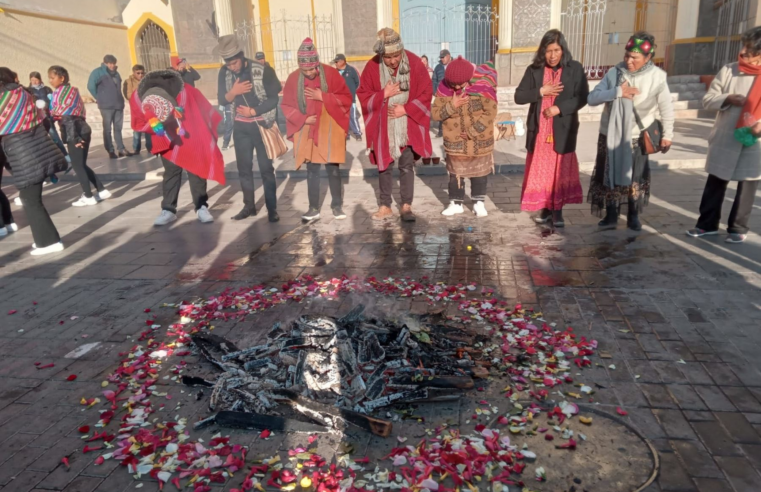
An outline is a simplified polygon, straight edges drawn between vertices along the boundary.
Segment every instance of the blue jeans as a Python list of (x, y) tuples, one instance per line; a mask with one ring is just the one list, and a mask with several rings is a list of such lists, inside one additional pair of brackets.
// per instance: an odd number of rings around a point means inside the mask
[(224, 116), (223, 131), (223, 147), (229, 147), (230, 142), (233, 135), (233, 125), (234, 121), (232, 111), (232, 105), (225, 105), (218, 107)]
[(353, 102), (350, 111), (350, 134), (361, 136), (362, 134), (360, 127), (358, 117), (359, 119), (359, 112), (355, 102)]
[(138, 154), (141, 150), (141, 136), (145, 141), (145, 147), (148, 152), (151, 152), (152, 146), (151, 137), (148, 133), (140, 132), (133, 132), (133, 151)]

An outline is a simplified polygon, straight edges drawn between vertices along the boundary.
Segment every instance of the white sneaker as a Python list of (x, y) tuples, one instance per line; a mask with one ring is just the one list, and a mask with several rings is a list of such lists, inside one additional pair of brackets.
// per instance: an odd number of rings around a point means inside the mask
[(172, 222), (177, 220), (176, 214), (166, 210), (162, 210), (160, 214), (154, 222), (154, 226), (161, 226), (166, 225)]
[(16, 223), (9, 223), (11, 224), (7, 224), (6, 227), (7, 228), (9, 232), (16, 232), (18, 231), (18, 227)]
[(97, 201), (94, 196), (88, 198), (83, 195), (78, 199), (78, 200), (72, 203), (72, 206), (76, 207), (80, 207), (96, 205)]
[(3, 237), (8, 235), (8, 229), (4, 226), (5, 227), (0, 227), (0, 237)]
[(451, 216), (464, 213), (464, 208), (462, 204), (458, 204), (454, 202), (450, 202), (448, 206), (441, 214), (445, 216)]
[(478, 217), (484, 217), (488, 216), (488, 213), (485, 207), (485, 205), (483, 201), (476, 201), (473, 207), (473, 210), (474, 214)]
[(204, 205), (196, 211), (198, 219), (201, 223), (209, 223), (214, 221), (213, 217), (208, 210), (207, 206)]
[(100, 201), (105, 200), (111, 197), (112, 196), (109, 190), (104, 190), (97, 193), (97, 200)]
[(14, 199), (14, 204), (18, 206), (23, 206), (22, 202), (19, 196)]
[(59, 242), (43, 248), (34, 248), (30, 254), (34, 256), (39, 256), (53, 253), (63, 251), (64, 247), (63, 242)]

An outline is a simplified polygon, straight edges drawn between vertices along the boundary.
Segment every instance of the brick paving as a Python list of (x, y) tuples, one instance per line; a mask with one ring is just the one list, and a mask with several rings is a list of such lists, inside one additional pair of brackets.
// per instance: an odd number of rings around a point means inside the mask
[[(67, 247), (63, 253), (43, 258), (30, 257), (31, 235), (22, 210), (13, 206), (21, 230), (0, 241), (0, 486), (4, 490), (118, 491), (135, 489), (136, 481), (114, 462), (94, 467), (95, 452), (84, 455), (77, 428), (93, 419), (79, 404), (80, 397), (97, 395), (105, 378), (145, 327), (143, 309), (219, 292), (225, 288), (286, 279), (305, 273), (319, 275), (405, 275), (445, 282), (475, 282), (496, 287), (505, 298), (542, 311), (547, 320), (571, 326), (598, 341), (603, 364), (584, 376), (605, 388), (596, 395), (601, 410), (627, 409), (629, 422), (654, 443), (662, 462), (660, 477), (647, 491), (745, 492), (761, 490), (761, 302), (761, 241), (753, 234), (744, 245), (725, 245), (723, 235), (700, 241), (685, 237), (683, 230), (693, 226), (705, 176), (697, 171), (654, 172), (652, 199), (643, 219), (644, 231), (598, 231), (586, 204), (567, 208), (565, 230), (551, 230), (534, 225), (519, 209), (521, 174), (491, 177), (487, 219), (477, 220), (470, 215), (447, 219), (438, 215), (446, 200), (446, 177), (425, 177), (417, 179), (415, 207), (420, 215), (417, 224), (373, 223), (368, 216), (375, 210), (377, 181), (356, 176), (345, 180), (347, 221), (333, 221), (326, 201), (322, 222), (302, 227), (299, 216), (306, 208), (306, 182), (294, 178), (279, 181), (281, 223), (269, 224), (264, 216), (239, 224), (228, 219), (242, 206), (236, 181), (209, 189), (215, 224), (199, 224), (189, 206), (189, 189), (182, 187), (180, 220), (167, 229), (150, 225), (160, 209), (158, 182), (114, 182), (109, 187), (115, 197), (95, 207), (75, 209), (69, 205), (79, 194), (78, 185), (69, 182), (46, 188), (45, 199)], [(182, 415), (190, 417), (204, 411), (205, 401), (183, 403)], [(247, 445), (272, 448), (283, 445), (280, 441), (260, 443), (249, 434)], [(156, 490), (155, 482), (143, 480), (141, 490)], [(33, 363), (55, 363), (53, 368), (38, 370)], [(59, 462), (69, 454), (71, 468), (67, 471)], [(761, 215), (755, 214), (751, 226), (759, 231)], [(273, 313), (265, 313), (262, 322), (276, 319)], [(69, 373), (79, 376), (75, 382), (65, 381)], [(8, 187), (4, 190), (13, 198), (17, 192)]]

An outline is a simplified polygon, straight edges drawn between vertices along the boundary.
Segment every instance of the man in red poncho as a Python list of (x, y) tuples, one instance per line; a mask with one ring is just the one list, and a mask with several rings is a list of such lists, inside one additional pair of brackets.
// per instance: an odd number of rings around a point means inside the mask
[(151, 153), (160, 157), (164, 166), (162, 212), (153, 224), (159, 226), (169, 224), (177, 219), (176, 213), (183, 168), (187, 172), (191, 194), (198, 219), (203, 223), (213, 222), (213, 218), (208, 210), (207, 182), (208, 178), (225, 185), (224, 160), (217, 144), (218, 137), (217, 128), (222, 118), (201, 93), (193, 87), (184, 83), (180, 74), (172, 70), (159, 70), (147, 74), (141, 81), (130, 100), (131, 124), (134, 131), (150, 133), (152, 142)]
[(343, 78), (337, 70), (319, 62), (319, 57), (311, 38), (306, 38), (297, 52), (298, 70), (290, 74), (283, 90), (283, 98), (281, 106), (287, 122), (287, 136), (292, 142), (296, 168), (307, 162), (309, 208), (308, 212), (302, 216), (302, 220), (309, 222), (320, 218), (320, 177), (321, 165), (325, 165), (332, 197), (331, 208), (336, 219), (347, 218), (342, 209), (342, 186), (339, 171), (339, 165), (345, 162), (346, 146), (346, 137), (349, 126), (349, 114), (352, 103), (352, 96)]
[(403, 221), (415, 221), (411, 206), (414, 193), (414, 161), (421, 157), (428, 158), (433, 153), (429, 132), (431, 115), (432, 85), (427, 70), (418, 56), (406, 50), (398, 33), (388, 27), (378, 31), (378, 40), (373, 49), (378, 54), (368, 62), (363, 71), (357, 95), (360, 101), (365, 122), (367, 146), (370, 150), (370, 160), (379, 167), (380, 208), (373, 216), (373, 220), (382, 220), (393, 215), (391, 208), (393, 183), (392, 172), (393, 163), (397, 161), (399, 166), (402, 207), (401, 216)]

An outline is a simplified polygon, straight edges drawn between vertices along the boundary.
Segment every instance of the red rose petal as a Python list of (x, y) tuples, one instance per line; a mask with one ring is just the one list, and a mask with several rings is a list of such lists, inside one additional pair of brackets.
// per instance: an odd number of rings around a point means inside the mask
[(73, 374), (67, 377), (67, 381), (73, 381), (77, 379), (77, 375)]
[(270, 437), (271, 433), (269, 430), (266, 429), (261, 432), (259, 437), (263, 439), (266, 439)]
[(17, 310), (13, 309), (8, 311), (8, 315), (12, 315), (17, 313)]
[(87, 425), (85, 425), (80, 427), (79, 427), (78, 431), (81, 433), (85, 434), (89, 433), (90, 429), (91, 428)]
[(628, 414), (628, 412), (627, 412), (620, 407), (617, 407), (616, 410), (619, 415), (623, 416), (627, 416)]

